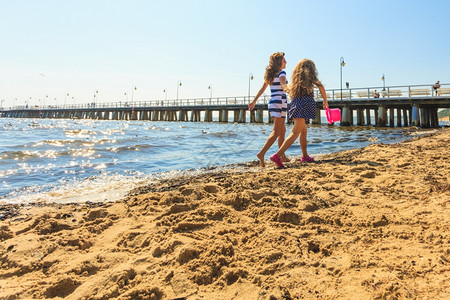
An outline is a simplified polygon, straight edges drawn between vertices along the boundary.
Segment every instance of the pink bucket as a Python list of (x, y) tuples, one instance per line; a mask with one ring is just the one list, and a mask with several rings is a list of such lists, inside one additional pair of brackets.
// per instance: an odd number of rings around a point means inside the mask
[(341, 115), (340, 110), (339, 108), (335, 108), (333, 109), (327, 108), (326, 111), (326, 116), (329, 123), (329, 124), (333, 124), (331, 123), (339, 121), (341, 120)]

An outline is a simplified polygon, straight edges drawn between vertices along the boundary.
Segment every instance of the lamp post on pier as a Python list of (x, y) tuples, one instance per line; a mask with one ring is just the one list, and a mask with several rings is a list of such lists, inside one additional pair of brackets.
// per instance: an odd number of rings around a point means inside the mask
[(96, 105), (96, 100), (98, 100), (98, 90), (96, 90), (94, 94), (93, 99), (92, 107), (95, 107)]
[(212, 103), (212, 85), (211, 83), (208, 87), (208, 88), (210, 91), (210, 96), (209, 105), (213, 104)]
[(69, 93), (68, 92), (65, 96), (64, 101), (64, 106), (66, 106), (66, 99), (68, 95), (69, 97)]
[(254, 78), (252, 73), (249, 73), (249, 78), (248, 93), (248, 99), (250, 102), (250, 86), (251, 80), (255, 79)]
[(177, 83), (177, 98), (176, 98), (178, 102), (179, 88), (180, 87), (182, 86), (182, 82), (179, 80)]
[(343, 57), (341, 57), (340, 60), (340, 98), (342, 102), (342, 69), (345, 65), (345, 62)]
[(381, 80), (382, 78), (383, 84), (383, 91), (385, 91), (385, 76), (383, 73)]
[(165, 95), (165, 101), (167, 101), (167, 90), (166, 87), (163, 91), (163, 92)]
[(128, 100), (127, 92), (124, 92), (124, 100), (125, 104), (127, 104)]
[(132, 97), (131, 101), (132, 103), (132, 107), (134, 107), (134, 91), (138, 89), (137, 88), (135, 85), (132, 89)]

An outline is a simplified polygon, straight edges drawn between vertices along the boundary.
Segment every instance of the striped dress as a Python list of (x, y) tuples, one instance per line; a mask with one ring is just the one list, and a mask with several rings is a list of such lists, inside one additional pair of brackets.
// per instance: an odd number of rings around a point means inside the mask
[(269, 102), (268, 107), (269, 112), (271, 117), (285, 118), (287, 110), (287, 97), (286, 93), (282, 88), (280, 81), (280, 77), (286, 77), (286, 72), (282, 69), (276, 78), (275, 77), (273, 82), (270, 86), (271, 92), (271, 98)]

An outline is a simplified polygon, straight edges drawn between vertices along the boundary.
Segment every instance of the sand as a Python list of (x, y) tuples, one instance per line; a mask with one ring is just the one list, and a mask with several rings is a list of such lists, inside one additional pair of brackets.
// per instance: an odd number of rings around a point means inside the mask
[(326, 155), (309, 164), (291, 162), (285, 170), (275, 170), (270, 163), (263, 169), (252, 163), (243, 171), (219, 171), (191, 178), (180, 178), (162, 182), (156, 186), (143, 186), (121, 201), (106, 204), (9, 206), (0, 223), (0, 299), (56, 298), (79, 299), (386, 299), (450, 299), (450, 130), (444, 129), (437, 133), (393, 145), (375, 144), (364, 148)]

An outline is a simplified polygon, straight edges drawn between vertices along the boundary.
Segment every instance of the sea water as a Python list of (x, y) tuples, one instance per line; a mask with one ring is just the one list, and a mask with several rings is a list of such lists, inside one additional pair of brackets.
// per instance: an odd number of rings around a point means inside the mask
[[(22, 119), (0, 118), (0, 204), (13, 203), (29, 203), (42, 201), (55, 202), (109, 201), (122, 198), (130, 190), (140, 185), (155, 182), (162, 178), (205, 172), (212, 167), (227, 167), (256, 160), (256, 154), (262, 147), (272, 128), (272, 124), (255, 124), (184, 122), (116, 121), (56, 119)], [(308, 152), (314, 156), (349, 149), (363, 147), (373, 143), (394, 143), (410, 138), (412, 134), (417, 134), (418, 129), (409, 128), (344, 127), (321, 125), (311, 125), (308, 129)], [(293, 157), (298, 156), (302, 153), (297, 142), (287, 151), (287, 155)], [(267, 153), (266, 159), (278, 149), (276, 142)], [(293, 125), (287, 125), (287, 136)]]

